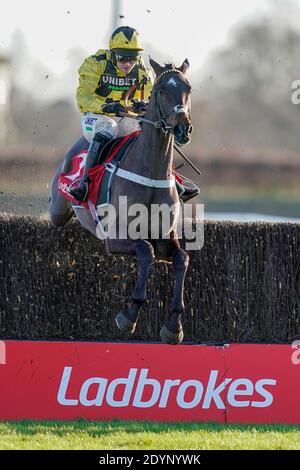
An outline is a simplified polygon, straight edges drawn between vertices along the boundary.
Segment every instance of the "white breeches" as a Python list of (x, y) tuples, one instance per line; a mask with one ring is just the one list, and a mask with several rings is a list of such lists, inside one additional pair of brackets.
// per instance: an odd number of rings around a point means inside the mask
[(126, 117), (110, 117), (105, 115), (88, 112), (81, 115), (81, 121), (82, 131), (85, 138), (88, 142), (92, 141), (96, 133), (100, 132), (112, 138), (121, 137), (129, 134), (135, 131), (140, 130), (140, 126), (137, 120)]

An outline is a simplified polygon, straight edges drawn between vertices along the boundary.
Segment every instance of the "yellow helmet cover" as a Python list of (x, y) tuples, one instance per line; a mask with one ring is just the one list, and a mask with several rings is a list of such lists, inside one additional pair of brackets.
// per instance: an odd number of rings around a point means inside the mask
[(139, 33), (135, 29), (128, 26), (121, 26), (113, 32), (109, 42), (109, 46), (110, 50), (116, 53), (121, 53), (125, 50), (130, 51), (142, 51), (143, 48), (139, 40)]

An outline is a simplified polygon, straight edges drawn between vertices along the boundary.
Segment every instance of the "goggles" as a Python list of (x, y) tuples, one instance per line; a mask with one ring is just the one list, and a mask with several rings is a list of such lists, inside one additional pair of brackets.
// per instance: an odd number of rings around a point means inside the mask
[(129, 62), (131, 63), (135, 63), (139, 61), (140, 55), (138, 55), (134, 57), (125, 56), (117, 54), (115, 54), (116, 61), (118, 62), (125, 63)]

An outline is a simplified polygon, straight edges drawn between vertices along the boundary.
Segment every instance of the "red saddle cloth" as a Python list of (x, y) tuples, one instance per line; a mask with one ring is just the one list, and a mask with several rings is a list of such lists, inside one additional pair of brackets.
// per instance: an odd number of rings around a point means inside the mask
[[(86, 201), (82, 202), (78, 201), (68, 193), (69, 188), (73, 182), (83, 177), (86, 157), (88, 151), (86, 150), (77, 155), (72, 158), (72, 170), (68, 173), (61, 173), (58, 180), (58, 190), (62, 195), (73, 203), (88, 208), (88, 204)], [(88, 171), (88, 173), (90, 180), (88, 198), (96, 208), (100, 186), (105, 172), (105, 164), (110, 163), (116, 156), (119, 151), (126, 142), (135, 135), (139, 135), (139, 131), (134, 132), (134, 133), (127, 135), (115, 146), (104, 164), (97, 165)]]

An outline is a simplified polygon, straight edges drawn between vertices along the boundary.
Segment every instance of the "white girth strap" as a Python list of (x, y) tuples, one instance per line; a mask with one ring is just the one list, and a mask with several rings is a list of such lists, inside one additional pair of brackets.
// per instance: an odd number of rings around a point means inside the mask
[[(125, 170), (119, 168), (115, 174), (120, 177), (134, 182), (142, 185), (154, 188), (173, 188), (175, 185), (175, 176), (170, 179), (162, 180), (157, 180), (148, 178), (144, 176), (139, 175), (129, 171)], [(106, 165), (106, 170), (110, 172), (115, 172), (115, 165), (111, 164)]]

